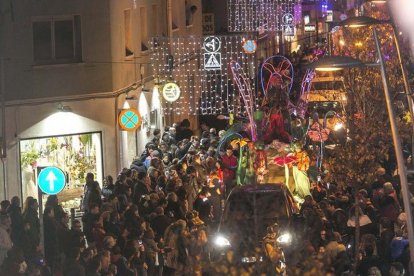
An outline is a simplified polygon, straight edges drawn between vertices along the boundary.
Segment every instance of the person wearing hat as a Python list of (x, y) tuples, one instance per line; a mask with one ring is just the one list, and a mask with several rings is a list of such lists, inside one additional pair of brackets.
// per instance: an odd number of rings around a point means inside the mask
[(386, 182), (383, 186), (383, 195), (380, 200), (379, 205), (379, 210), (381, 215), (389, 219), (393, 222), (396, 222), (399, 214), (400, 214), (400, 208), (397, 198), (396, 200), (396, 196), (392, 183), (388, 182)]
[(376, 180), (371, 184), (372, 202), (377, 209), (379, 208), (379, 203), (381, 196), (382, 198), (383, 187), (384, 183), (393, 181), (392, 180), (392, 178), (387, 174), (385, 169), (383, 167), (379, 167), (376, 171), (375, 176), (376, 174)]
[(204, 186), (201, 190), (197, 197), (197, 198), (194, 203), (194, 209), (198, 212), (200, 217), (204, 222), (208, 224), (210, 221), (212, 214), (211, 216), (212, 206), (208, 196), (210, 196), (208, 187)]
[(212, 222), (216, 227), (220, 221), (222, 213), (221, 206), (221, 199), (220, 184), (221, 186), (220, 179), (216, 176), (212, 175), (208, 182), (208, 186), (209, 200), (212, 206)]
[(217, 133), (215, 128), (210, 128), (209, 132), (210, 134), (210, 140), (217, 139)]

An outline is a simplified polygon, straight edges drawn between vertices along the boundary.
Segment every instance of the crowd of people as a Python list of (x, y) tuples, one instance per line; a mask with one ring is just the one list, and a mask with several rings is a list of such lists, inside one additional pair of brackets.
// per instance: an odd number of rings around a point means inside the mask
[(401, 191), (397, 176), (392, 177), (384, 168), (379, 167), (376, 174), (376, 180), (372, 183), (367, 183), (366, 187), (355, 191), (354, 187), (338, 187), (333, 184), (313, 184), (311, 191), (312, 195), (305, 198), (305, 202), (301, 205), (300, 212), (304, 219), (303, 238), (303, 251), (298, 253), (299, 266), (297, 266), (295, 275), (301, 275), (304, 271), (313, 272), (317, 275), (409, 275), (409, 262), (408, 235), (406, 227), (407, 215), (401, 210), (402, 202), (400, 195)]
[(105, 177), (103, 189), (91, 173), (87, 173), (82, 203), (80, 207), (84, 214), (82, 218), (74, 219), (59, 205), (58, 197), (54, 195), (49, 196), (45, 205), (43, 215), (43, 242), (41, 242), (41, 224), (38, 212), (38, 200), (32, 197), (26, 198), (22, 211), (20, 199), (16, 196), (1, 203), (0, 233), (0, 253), (1, 275), (182, 275), (201, 275), (203, 264), (208, 261), (207, 242), (208, 232), (216, 226), (221, 214), (224, 195), (232, 188), (237, 159), (231, 149), (221, 152), (221, 157), (215, 153), (220, 134), (214, 129), (203, 130), (201, 137), (194, 136), (187, 119), (164, 130), (162, 137), (160, 129), (153, 130), (154, 137), (140, 157), (136, 158), (129, 168), (123, 169), (115, 179), (110, 176)]
[[(224, 133), (202, 124), (200, 137), (194, 135), (187, 119), (178, 124), (168, 127), (162, 132), (156, 128), (153, 133), (154, 137), (140, 157), (136, 158), (129, 168), (123, 169), (114, 180), (111, 176), (106, 176), (102, 189), (92, 173), (87, 174), (81, 210), (85, 213), (80, 219), (71, 218), (59, 204), (57, 196), (49, 196), (44, 207), (42, 229), (38, 212), (38, 201), (32, 197), (26, 198), (22, 211), (20, 200), (17, 196), (1, 202), (0, 219), (0, 253), (1, 275), (114, 275), (230, 275), (232, 270), (220, 271), (220, 266), (214, 267), (210, 261), (209, 248), (209, 238), (215, 231), (220, 218), (225, 197), (234, 185), (238, 150), (227, 145), (222, 149), (217, 149), (220, 139)], [(289, 264), (288, 275), (352, 275), (355, 270), (357, 275), (407, 275), (409, 256), (406, 226), (406, 215), (401, 208), (400, 188), (397, 179), (389, 175), (383, 167), (377, 170), (377, 180), (373, 183), (367, 183), (367, 187), (356, 192), (350, 187), (344, 187), (312, 181), (311, 192), (300, 207), (300, 214), (303, 222), (298, 230), (304, 246), (295, 253)], [(240, 275), (240, 270), (234, 270), (235, 275)], [(357, 229), (359, 238), (355, 239)]]

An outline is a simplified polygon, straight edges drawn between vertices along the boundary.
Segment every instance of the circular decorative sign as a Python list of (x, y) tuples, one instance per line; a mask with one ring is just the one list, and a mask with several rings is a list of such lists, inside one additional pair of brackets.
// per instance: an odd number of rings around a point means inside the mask
[(118, 121), (119, 125), (122, 130), (130, 131), (134, 131), (139, 128), (142, 122), (142, 119), (138, 111), (139, 110), (137, 110), (133, 108), (128, 108), (130, 109), (125, 109), (121, 111), (118, 117)]
[(166, 101), (170, 102), (174, 102), (178, 100), (180, 96), (181, 92), (179, 86), (175, 83), (171, 82), (166, 84), (165, 85), (163, 88), (163, 96)]
[(257, 48), (257, 44), (256, 41), (252, 40), (247, 40), (243, 43), (242, 48), (243, 46), (243, 51), (248, 54), (252, 54), (256, 52)]

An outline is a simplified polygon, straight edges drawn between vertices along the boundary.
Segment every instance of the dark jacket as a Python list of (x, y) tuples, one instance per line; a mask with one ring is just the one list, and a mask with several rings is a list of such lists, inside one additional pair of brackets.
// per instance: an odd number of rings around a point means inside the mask
[(85, 276), (85, 269), (79, 262), (79, 261), (72, 259), (67, 259), (64, 264), (63, 267), (63, 275), (66, 276)]
[(158, 215), (154, 217), (150, 224), (152, 229), (153, 229), (156, 234), (157, 237), (163, 237), (166, 229), (171, 223), (172, 222), (170, 218), (165, 215)]

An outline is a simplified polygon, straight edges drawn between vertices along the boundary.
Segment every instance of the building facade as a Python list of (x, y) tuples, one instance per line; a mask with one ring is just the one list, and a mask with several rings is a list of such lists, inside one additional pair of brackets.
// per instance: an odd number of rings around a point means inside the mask
[[(10, 198), (15, 195), (24, 197), (37, 194), (36, 179), (38, 171), (45, 166), (57, 166), (64, 171), (67, 177), (67, 183), (63, 197), (67, 208), (78, 203), (86, 172), (93, 171), (101, 184), (105, 175), (116, 176), (122, 167), (128, 167), (134, 157), (140, 153), (151, 136), (153, 129), (162, 127), (164, 120), (158, 93), (158, 86), (154, 84), (150, 59), (151, 50), (150, 43), (152, 37), (182, 35), (201, 35), (201, 3), (197, 0), (84, 0), (66, 1), (62, 0), (20, 1), (5, 0), (0, 2), (0, 42), (2, 107), (2, 134), (4, 145), (0, 183), (0, 197)], [(143, 122), (136, 132), (122, 131), (119, 126), (118, 115), (121, 110), (129, 107), (138, 109)]]

